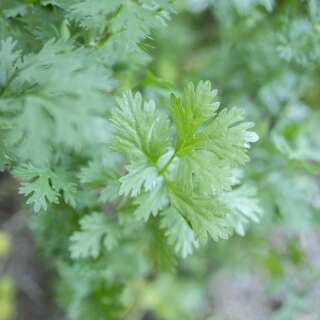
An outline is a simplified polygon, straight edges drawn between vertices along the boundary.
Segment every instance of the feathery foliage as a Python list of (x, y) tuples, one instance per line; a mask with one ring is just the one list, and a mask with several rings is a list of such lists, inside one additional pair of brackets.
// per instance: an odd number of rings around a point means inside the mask
[[(57, 276), (56, 301), (64, 308), (67, 319), (141, 319), (143, 310), (152, 309), (160, 319), (202, 319), (199, 283), (209, 279), (204, 275), (213, 266), (224, 266), (239, 260), (261, 265), (262, 257), (253, 257), (254, 245), (267, 252), (273, 228), (285, 224), (293, 232), (314, 226), (319, 210), (319, 182), (314, 176), (320, 173), (318, 89), (320, 11), (317, 1), (230, 0), (184, 1), (158, 0), (2, 0), (0, 7), (0, 169), (9, 171), (20, 183), (18, 190), (25, 198), (26, 209), (34, 212), (31, 227), (40, 253)], [(191, 282), (195, 293), (189, 301), (184, 289), (188, 286), (187, 274), (198, 273)], [(250, 251), (244, 259), (236, 253), (238, 242)], [(271, 255), (265, 259), (268, 270), (278, 270)], [(259, 222), (264, 215), (263, 223), (247, 232), (251, 222)], [(293, 257), (299, 250), (291, 247)], [(253, 142), (256, 146), (248, 155)]]

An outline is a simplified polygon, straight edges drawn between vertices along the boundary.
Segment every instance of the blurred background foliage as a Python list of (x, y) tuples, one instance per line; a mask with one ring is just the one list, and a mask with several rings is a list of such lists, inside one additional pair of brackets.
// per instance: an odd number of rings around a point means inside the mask
[[(48, 213), (36, 215), (31, 224), (38, 255), (47, 272), (43, 278), (50, 279), (50, 285), (35, 277), (16, 277), (17, 272), (25, 273), (24, 266), (33, 264), (26, 258), (23, 265), (18, 254), (14, 261), (24, 267), (12, 272), (14, 263), (9, 269), (5, 256), (10, 254), (10, 241), (5, 232), (0, 234), (0, 265), (6, 275), (0, 277), (0, 320), (13, 319), (16, 312), (18, 319), (31, 319), (22, 310), (15, 311), (15, 300), (21, 290), (32, 296), (30, 304), (35, 307), (48, 295), (48, 301), (57, 301), (59, 306), (68, 310), (66, 314), (72, 319), (102, 319), (94, 314), (101, 314), (96, 302), (110, 292), (128, 307), (121, 315), (122, 319), (209, 320), (289, 320), (293, 319), (320, 320), (320, 176), (320, 2), (313, 0), (178, 0), (166, 27), (155, 28), (150, 37), (143, 39), (139, 45), (145, 53), (141, 62), (134, 54), (121, 58), (116, 53), (101, 63), (111, 63), (110, 91), (114, 96), (126, 89), (141, 90), (144, 96), (154, 98), (160, 108), (168, 106), (168, 90), (180, 91), (188, 81), (211, 80), (225, 106), (239, 106), (246, 110), (248, 118), (254, 120), (260, 139), (251, 152), (251, 161), (244, 172), (245, 180), (256, 187), (264, 214), (259, 224), (252, 224), (244, 238), (237, 235), (227, 241), (209, 244), (189, 257), (178, 262), (176, 271), (146, 274), (145, 262), (135, 255), (135, 248), (127, 247), (124, 260), (117, 255), (110, 262), (119, 273), (107, 275), (114, 278), (124, 273), (129, 275), (128, 286), (123, 293), (121, 285), (114, 283), (107, 287), (99, 282), (99, 276), (91, 271), (99, 268), (99, 262), (73, 268), (64, 259), (68, 254), (68, 237), (79, 222), (73, 214), (56, 206)], [(39, 36), (49, 39), (57, 34), (66, 38), (73, 34), (73, 25), (52, 13), (50, 23), (37, 12), (47, 9), (38, 6), (32, 13), (34, 25), (28, 25), (34, 32), (29, 38), (19, 30), (7, 26), (7, 20), (2, 19), (0, 34), (13, 33), (13, 37), (21, 39), (19, 45), (39, 49), (41, 41), (34, 35), (41, 29)], [(14, 4), (0, 4), (3, 15), (15, 17), (22, 23), (27, 4), (18, 1)], [(15, 221), (3, 214), (2, 227), (14, 237), (24, 231), (16, 228), (21, 212), (14, 207)], [(54, 307), (46, 305), (49, 313), (40, 313), (43, 319), (63, 319), (63, 315)], [(104, 301), (103, 307), (117, 319), (121, 305)], [(2, 212), (7, 212), (8, 193), (1, 194)], [(8, 190), (9, 181), (0, 186), (4, 190)], [(16, 243), (17, 250), (21, 253), (21, 241)], [(113, 97), (107, 97), (107, 104), (113, 104)], [(34, 286), (33, 281), (40, 282), (40, 288)], [(90, 295), (85, 292), (90, 283)]]

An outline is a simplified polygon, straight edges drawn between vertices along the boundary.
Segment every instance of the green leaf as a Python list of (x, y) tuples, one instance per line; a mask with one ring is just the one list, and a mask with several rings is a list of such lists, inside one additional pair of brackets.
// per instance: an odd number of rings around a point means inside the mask
[(230, 237), (232, 233), (232, 229), (226, 218), (226, 207), (217, 199), (213, 197), (200, 195), (192, 195), (184, 194), (175, 187), (170, 186), (170, 196), (171, 206), (175, 208), (188, 222), (191, 226), (195, 234), (196, 239), (202, 241), (206, 241), (208, 234), (216, 241), (220, 239), (226, 239)]
[(217, 94), (216, 90), (211, 91), (211, 85), (209, 81), (205, 82), (200, 82), (196, 88), (190, 82), (184, 92), (183, 101), (174, 95), (171, 96), (171, 105), (170, 110), (176, 129), (176, 149), (180, 152), (192, 146), (197, 142), (196, 131), (209, 119), (215, 115), (220, 103), (214, 100)]
[(234, 108), (229, 110), (224, 109), (218, 113), (218, 115), (213, 119), (208, 124), (199, 135), (199, 147), (207, 150), (213, 153), (218, 158), (234, 165), (242, 165), (250, 159), (247, 155), (247, 151), (250, 147), (250, 144), (255, 142), (259, 139), (256, 133), (248, 130), (255, 125), (251, 122), (243, 122), (244, 118), (244, 113), (242, 109)]
[(184, 175), (189, 175), (188, 181), (195, 180), (197, 189), (202, 193), (208, 194), (216, 193), (225, 190), (230, 190), (234, 179), (232, 167), (243, 165), (250, 158), (246, 155), (250, 144), (258, 140), (257, 134), (249, 130), (254, 123), (244, 122), (244, 115), (241, 109), (234, 108), (230, 110), (224, 109), (218, 113), (219, 103), (215, 102), (216, 91), (212, 91), (210, 82), (200, 82), (196, 88), (191, 83), (186, 89), (184, 93), (184, 101), (173, 96), (171, 104), (171, 112), (175, 125), (177, 138), (176, 139), (176, 154), (181, 157), (180, 170), (184, 170)]
[(46, 169), (39, 169), (31, 165), (27, 165), (29, 166), (22, 167), (15, 170), (15, 175), (26, 182), (21, 183), (19, 190), (19, 192), (28, 198), (26, 203), (32, 205), (35, 212), (42, 210), (47, 210), (48, 206), (48, 202), (51, 203), (59, 203), (59, 194), (57, 190), (53, 189), (51, 182), (51, 178), (53, 174), (52, 170)]
[(9, 150), (15, 154), (18, 160), (30, 162), (37, 166), (43, 166), (48, 162), (52, 155), (53, 150), (62, 146), (73, 151), (79, 151), (89, 143), (96, 145), (101, 132), (96, 133), (99, 126), (107, 127), (106, 121), (102, 119), (101, 115), (106, 105), (106, 99), (103, 92), (108, 92), (114, 85), (110, 70), (103, 70), (97, 67), (88, 50), (75, 48), (70, 43), (59, 40), (48, 40), (37, 53), (23, 54), (15, 48), (15, 43), (10, 38), (1, 42), (0, 49), (0, 55), (3, 59), (0, 77), (0, 126), (6, 128), (6, 143)]
[(120, 184), (118, 180), (120, 175), (119, 170), (119, 158), (112, 153), (108, 153), (107, 157), (108, 161), (104, 161), (104, 159), (95, 159), (89, 162), (88, 165), (82, 168), (79, 175), (80, 180), (88, 189), (95, 188), (99, 194), (99, 199), (102, 203), (114, 201), (119, 195), (119, 190)]
[(148, 164), (144, 163), (135, 163), (137, 164), (128, 165), (127, 168), (128, 173), (124, 176), (120, 178), (121, 185), (120, 188), (120, 194), (126, 196), (130, 195), (134, 197), (140, 194), (142, 190), (147, 192), (154, 188), (161, 180), (155, 167), (148, 166)]
[(32, 205), (35, 212), (42, 210), (47, 210), (49, 203), (54, 203), (56, 204), (60, 202), (61, 191), (65, 202), (74, 207), (76, 203), (75, 197), (76, 191), (76, 185), (71, 177), (67, 174), (62, 172), (58, 173), (53, 172), (50, 168), (38, 168), (30, 164), (15, 169), (14, 173), (22, 182), (18, 192), (29, 198), (25, 203)]
[(0, 87), (3, 91), (7, 83), (13, 76), (15, 72), (15, 69), (20, 62), (19, 60), (20, 58), (20, 51), (16, 50), (17, 42), (15, 41), (11, 38), (7, 38), (7, 39), (1, 41), (0, 60)]
[(70, 238), (71, 245), (70, 246), (71, 257), (74, 259), (87, 258), (91, 257), (96, 259), (102, 251), (102, 248), (106, 248), (108, 250), (112, 250), (116, 246), (118, 239), (117, 230), (115, 225), (107, 221), (106, 217), (103, 216), (103, 214), (95, 212), (82, 218), (80, 222), (81, 231), (74, 232)]
[(161, 228), (165, 229), (165, 233), (168, 239), (169, 244), (173, 245), (176, 252), (180, 254), (184, 258), (191, 254), (193, 252), (193, 248), (197, 248), (199, 244), (196, 240), (194, 234), (192, 230), (184, 218), (180, 214), (178, 211), (173, 208), (165, 209), (161, 214)]
[(113, 111), (111, 121), (114, 126), (114, 134), (113, 149), (127, 156), (131, 161), (144, 160), (152, 162), (156, 162), (160, 156), (164, 154), (171, 145), (172, 138), (170, 132), (169, 122), (167, 118), (159, 113), (155, 105), (154, 101), (143, 102), (141, 96), (138, 92), (134, 95), (130, 92), (126, 92), (118, 102), (118, 107)]
[[(231, 190), (233, 183), (236, 178), (235, 173), (231, 166), (224, 161), (219, 159), (213, 154), (205, 150), (200, 150), (196, 152), (191, 152), (185, 157), (181, 159), (185, 166), (185, 171), (184, 175), (189, 175), (189, 179), (193, 181), (194, 187), (199, 193), (204, 194), (218, 194), (222, 191)], [(182, 164), (181, 164), (179, 170), (182, 170)]]
[(108, 23), (108, 19), (106, 17), (116, 11), (123, 2), (120, 0), (106, 1), (92, 0), (84, 0), (80, 1), (70, 1), (71, 4), (70, 7), (66, 7), (68, 11), (68, 15), (69, 19), (76, 21), (79, 25), (88, 30), (92, 29), (99, 32), (103, 31)]
[(228, 210), (227, 218), (231, 225), (234, 229), (239, 235), (244, 236), (247, 226), (250, 221), (255, 222), (259, 222), (262, 215), (262, 210), (256, 198), (256, 189), (253, 187), (244, 185), (231, 191), (225, 192), (221, 194), (220, 199), (224, 203)]
[[(235, 169), (245, 163), (248, 159), (247, 152), (251, 143), (257, 141), (258, 137), (255, 133), (249, 130), (254, 124), (244, 121), (243, 111), (235, 108), (218, 112), (219, 104), (215, 99), (217, 92), (211, 89), (211, 85), (208, 81), (199, 83), (197, 87), (192, 84), (188, 85), (184, 92), (183, 100), (172, 95), (170, 111), (173, 123), (169, 123), (168, 119), (157, 110), (153, 101), (143, 103), (141, 95), (128, 92), (118, 101), (119, 107), (113, 111), (112, 118), (114, 138), (112, 148), (124, 155), (129, 163), (126, 166), (127, 173), (121, 179), (120, 194), (134, 198), (133, 203), (138, 206), (135, 212), (137, 218), (146, 221), (167, 208), (178, 212), (191, 228), (196, 239), (205, 241), (209, 235), (215, 240), (228, 238), (233, 232), (227, 216), (227, 208), (218, 196), (223, 192), (230, 189), (238, 179)], [(181, 228), (181, 220), (175, 219), (170, 230), (168, 225), (167, 234), (172, 235), (177, 228)], [(183, 249), (184, 255), (191, 250)], [(180, 241), (177, 248), (182, 248)], [(173, 141), (175, 137), (175, 146)]]
[(138, 206), (134, 213), (139, 220), (147, 221), (150, 217), (150, 215), (155, 216), (164, 208), (168, 205), (169, 201), (167, 193), (162, 183), (158, 183), (160, 184), (148, 192), (143, 194), (135, 200), (135, 204)]

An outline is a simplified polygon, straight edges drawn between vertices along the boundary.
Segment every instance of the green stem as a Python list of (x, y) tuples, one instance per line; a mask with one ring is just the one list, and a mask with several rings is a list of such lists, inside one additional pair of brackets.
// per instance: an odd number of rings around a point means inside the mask
[(175, 157), (177, 153), (177, 151), (175, 151), (167, 162), (164, 166), (159, 172), (159, 175), (163, 175), (163, 174), (167, 169), (172, 162)]

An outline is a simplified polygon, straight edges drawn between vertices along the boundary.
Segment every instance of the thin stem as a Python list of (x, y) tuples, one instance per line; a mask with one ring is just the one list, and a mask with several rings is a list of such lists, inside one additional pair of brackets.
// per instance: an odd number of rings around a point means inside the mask
[(175, 151), (167, 162), (164, 166), (159, 172), (159, 175), (163, 175), (163, 174), (167, 169), (177, 154), (177, 151)]

